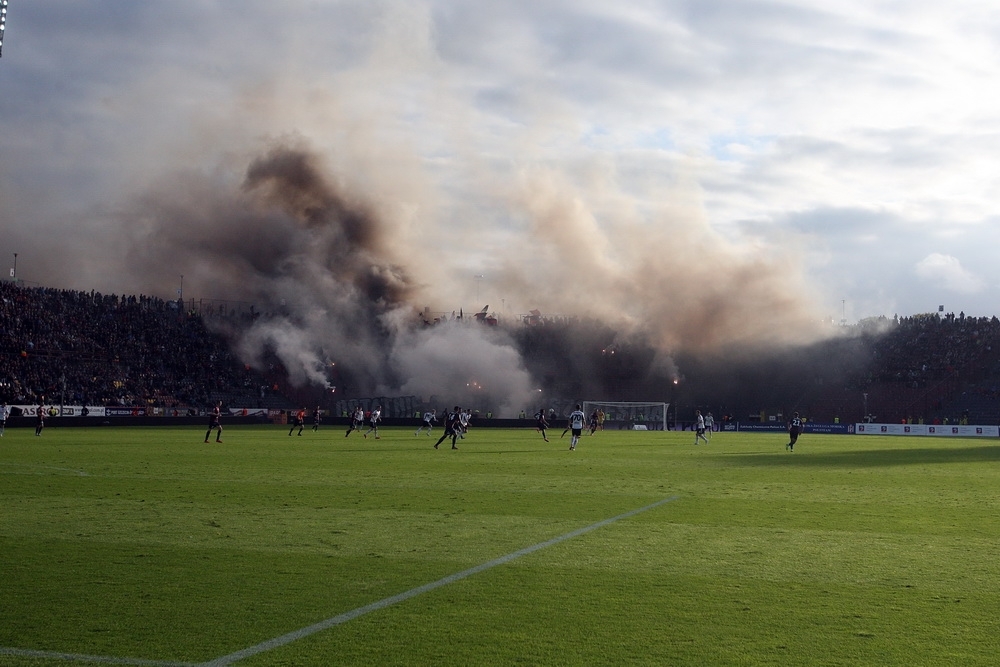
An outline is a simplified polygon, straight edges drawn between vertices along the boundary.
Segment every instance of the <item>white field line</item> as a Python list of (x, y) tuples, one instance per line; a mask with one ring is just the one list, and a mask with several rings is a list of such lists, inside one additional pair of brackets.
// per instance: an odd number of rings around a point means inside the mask
[(672, 496), (643, 507), (610, 518), (520, 550), (399, 594), (386, 598), (314, 624), (204, 663), (198, 667), (222, 667), (255, 655), (283, 646), (372, 612), (383, 609), (422, 594), (453, 583), (478, 573), (605, 526), (660, 506), (677, 498)]
[(0, 654), (19, 657), (145, 667), (222, 667), (285, 645), (375, 611), (383, 609), (422, 594), (453, 583), (524, 556), (668, 503), (678, 498), (672, 496), (641, 508), (635, 509), (517, 551), (427, 584), (355, 609), (308, 626), (204, 663), (193, 663), (79, 654), (0, 647)]
[(0, 647), (0, 655), (5, 655), (25, 658), (69, 661), (131, 666), (136, 667), (196, 667), (196, 663), (177, 662), (116, 657), (34, 650)]
[(46, 471), (69, 472), (76, 476), (89, 476), (87, 472), (82, 470), (60, 467), (31, 464), (23, 464), (0, 462), (0, 467), (7, 467), (25, 469), (29, 469), (25, 471), (20, 471), (16, 470), (11, 472), (5, 472), (1, 474), (39, 475), (47, 474), (39, 471)]

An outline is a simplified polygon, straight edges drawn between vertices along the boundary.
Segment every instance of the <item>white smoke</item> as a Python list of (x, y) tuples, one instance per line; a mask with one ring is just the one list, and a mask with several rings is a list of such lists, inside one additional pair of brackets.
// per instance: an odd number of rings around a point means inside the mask
[(537, 390), (514, 345), (503, 330), (471, 323), (466, 320), (455, 320), (431, 327), (403, 330), (389, 354), (390, 363), (404, 380), (399, 387), (383, 387), (382, 392), (387, 394), (397, 390), (404, 395), (415, 395), (427, 400), (436, 395), (450, 406), (454, 401), (463, 406), (487, 406), (499, 416), (512, 416), (520, 409), (533, 403)]

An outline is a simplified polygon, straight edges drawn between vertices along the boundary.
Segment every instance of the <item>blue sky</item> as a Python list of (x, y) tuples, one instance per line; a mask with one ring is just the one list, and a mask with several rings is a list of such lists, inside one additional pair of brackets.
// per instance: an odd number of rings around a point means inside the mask
[[(439, 309), (477, 309), (473, 293), (518, 313), (532, 308), (571, 313), (594, 309), (595, 292), (632, 318), (665, 318), (715, 302), (746, 317), (746, 302), (765, 310), (789, 306), (801, 317), (858, 318), (945, 310), (976, 315), (998, 314), (1000, 222), (996, 198), (1000, 188), (1000, 98), (991, 93), (1000, 69), (1000, 17), (987, 2), (622, 1), (399, 2), (359, 0), (215, 1), (11, 0), (0, 71), (0, 254), (18, 252), (18, 277), (42, 284), (116, 292), (174, 293), (175, 274), (184, 274), (188, 293), (223, 298), (210, 271), (177, 254), (174, 268), (141, 267), (127, 260), (143, 243), (143, 201), (169, 199), (176, 174), (198, 174), (219, 189), (236, 188), (249, 161), (276, 141), (291, 141), (321, 156), (332, 178), (377, 209), (399, 240), (394, 255), (425, 286), (421, 299)], [(460, 238), (460, 249), (442, 253), (442, 239)], [(631, 306), (646, 299), (667, 301), (662, 309)]]

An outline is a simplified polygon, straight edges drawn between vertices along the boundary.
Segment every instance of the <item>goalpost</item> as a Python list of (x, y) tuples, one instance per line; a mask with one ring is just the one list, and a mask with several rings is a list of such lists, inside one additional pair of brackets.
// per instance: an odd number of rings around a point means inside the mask
[(597, 401), (583, 401), (582, 410), (588, 417), (596, 410), (602, 411), (605, 415), (605, 423), (610, 422), (616, 423), (619, 429), (624, 428), (631, 430), (654, 430), (658, 428), (665, 431), (667, 426), (669, 402), (619, 402)]

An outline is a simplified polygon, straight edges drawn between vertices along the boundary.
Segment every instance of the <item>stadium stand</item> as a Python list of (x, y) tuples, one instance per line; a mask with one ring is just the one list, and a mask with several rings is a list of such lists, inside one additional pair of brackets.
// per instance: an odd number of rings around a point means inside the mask
[(28, 288), (4, 281), (0, 285), (0, 389), (9, 403), (32, 404), (44, 400), (49, 403), (124, 406), (144, 405), (183, 410), (189, 407), (203, 407), (221, 399), (229, 405), (252, 407), (287, 407), (288, 401), (272, 390), (273, 382), (233, 358), (226, 339), (208, 330), (201, 316), (183, 311), (178, 303), (147, 296), (120, 296), (36, 287)]
[[(236, 330), (257, 315), (212, 307), (202, 313), (156, 297), (112, 295), (26, 286), (0, 280), (0, 398), (12, 404), (60, 404), (158, 407), (170, 410), (202, 409), (220, 400), (229, 406), (283, 410), (316, 402), (311, 393), (290, 386), (277, 359), (261, 370), (244, 365), (233, 355), (227, 337), (215, 332), (221, 328)], [(1000, 319), (934, 313), (901, 318), (871, 318), (842, 329), (840, 335), (805, 349), (751, 362), (723, 364), (713, 377), (708, 367), (698, 370), (688, 358), (684, 364), (691, 376), (680, 386), (680, 416), (695, 406), (739, 419), (763, 419), (797, 411), (814, 421), (862, 421), (869, 417), (883, 422), (1000, 423)], [(601, 337), (610, 339), (613, 332), (595, 328), (574, 331), (574, 320), (539, 325), (526, 322), (515, 337), (527, 367), (543, 384), (550, 397), (606, 394), (637, 401), (628, 391), (670, 399), (671, 379), (646, 372), (656, 355), (641, 344), (608, 355)], [(590, 350), (593, 357), (574, 374), (565, 372), (570, 354), (580, 357)], [(395, 411), (406, 417), (426, 407), (408, 400)], [(393, 406), (392, 397), (379, 397), (380, 404)]]
[(831, 387), (819, 393), (808, 407), (810, 414), (827, 415), (831, 412), (852, 421), (861, 421), (869, 417), (884, 422), (956, 423), (964, 418), (980, 424), (997, 423), (1000, 419), (1000, 401), (972, 401), (970, 397), (988, 398), (989, 392), (984, 387), (1000, 386), (998, 355), (1000, 351), (1000, 320), (996, 317), (969, 318), (964, 313), (940, 315), (936, 313), (903, 318), (876, 318), (858, 323), (856, 333), (861, 339), (869, 360), (841, 387)]

